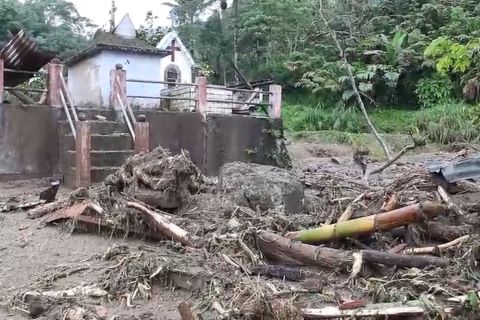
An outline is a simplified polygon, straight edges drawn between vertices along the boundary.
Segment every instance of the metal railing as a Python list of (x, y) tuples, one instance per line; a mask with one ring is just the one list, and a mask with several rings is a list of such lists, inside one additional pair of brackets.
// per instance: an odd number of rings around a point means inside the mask
[[(76, 127), (75, 123), (79, 121), (79, 119), (72, 99), (67, 87), (66, 82), (62, 74), (60, 77), (61, 87), (59, 92), (61, 101), (65, 112), (66, 114), (70, 129), (75, 140), (76, 140)], [(67, 98), (68, 100), (69, 105), (70, 103), (70, 109), (67, 103)], [(72, 118), (73, 115), (73, 120)]]
[[(136, 120), (130, 105), (129, 104), (126, 98), (126, 94), (123, 89), (119, 78), (116, 75), (115, 80), (115, 85), (118, 86), (118, 90), (115, 95), (121, 108), (122, 112), (131, 135), (134, 142), (135, 142), (136, 137), (135, 136), (134, 126), (136, 122)], [(123, 97), (121, 96), (125, 97), (125, 103)]]

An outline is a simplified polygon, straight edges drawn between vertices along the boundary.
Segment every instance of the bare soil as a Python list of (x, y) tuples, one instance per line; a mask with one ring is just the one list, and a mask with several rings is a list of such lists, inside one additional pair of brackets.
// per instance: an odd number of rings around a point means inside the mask
[[(56, 226), (40, 228), (37, 220), (29, 220), (25, 211), (17, 211), (10, 213), (0, 213), (0, 304), (8, 306), (9, 300), (15, 294), (29, 289), (34, 282), (59, 270), (63, 267), (72, 267), (80, 265), (90, 265), (94, 267), (95, 262), (92, 257), (105, 253), (107, 249), (115, 244), (125, 244), (133, 248), (143, 245), (155, 246), (155, 244), (129, 238), (125, 239), (99, 234), (95, 235), (89, 234), (69, 233)], [(187, 301), (191, 293), (184, 291), (154, 290), (150, 301), (145, 302), (140, 299), (136, 301), (134, 308), (129, 308), (118, 302), (107, 303), (103, 305), (108, 311), (108, 320), (114, 316), (128, 316), (132, 319), (181, 319), (177, 311), (177, 304), (181, 301)], [(0, 184), (1, 195), (0, 203), (14, 196), (19, 200), (27, 198), (38, 199), (38, 194), (48, 187), (48, 180), (30, 180), (24, 181), (9, 182)], [(94, 283), (98, 276), (98, 271), (92, 271), (88, 270), (55, 282), (51, 289), (57, 290), (66, 289), (83, 284)], [(3, 308), (0, 312), (0, 319), (9, 319), (16, 320), (31, 318), (28, 314), (20, 310), (14, 311)], [(65, 195), (72, 190), (64, 189), (60, 192)]]

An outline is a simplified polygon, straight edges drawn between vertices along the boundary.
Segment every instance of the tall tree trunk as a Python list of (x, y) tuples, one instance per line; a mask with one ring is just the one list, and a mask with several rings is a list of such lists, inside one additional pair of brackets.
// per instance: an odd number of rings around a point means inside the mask
[[(234, 18), (235, 22), (234, 22), (233, 43), (234, 56), (233, 58), (235, 67), (238, 71), (238, 0), (234, 0)], [(238, 75), (239, 74), (235, 73), (235, 81), (238, 85), (239, 82)]]

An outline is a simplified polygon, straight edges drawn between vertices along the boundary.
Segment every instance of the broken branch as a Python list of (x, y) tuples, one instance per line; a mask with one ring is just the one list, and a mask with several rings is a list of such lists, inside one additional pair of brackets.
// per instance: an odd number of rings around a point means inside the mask
[(462, 216), (466, 215), (465, 211), (464, 211), (450, 199), (447, 192), (442, 186), (438, 186), (438, 188), (437, 190), (439, 194), (443, 201), (447, 204), (447, 208), (455, 212), (457, 215)]
[(364, 178), (366, 180), (368, 180), (369, 176), (371, 175), (380, 173), (392, 165), (400, 158), (409, 151), (415, 149), (417, 145), (413, 144), (411, 145), (407, 145), (394, 156), (387, 161), (381, 166), (371, 171), (366, 171)]
[(462, 244), (470, 238), (470, 236), (469, 235), (465, 235), (447, 243), (441, 244), (437, 246), (426, 247), (418, 248), (408, 248), (403, 251), (407, 254), (428, 254), (448, 249), (452, 247), (457, 246)]
[(135, 202), (127, 202), (127, 206), (138, 210), (142, 212), (148, 216), (154, 221), (156, 226), (159, 230), (161, 232), (167, 236), (187, 246), (196, 247), (202, 246), (201, 245), (198, 240), (187, 231), (181, 228), (173, 223), (169, 221), (161, 215)]

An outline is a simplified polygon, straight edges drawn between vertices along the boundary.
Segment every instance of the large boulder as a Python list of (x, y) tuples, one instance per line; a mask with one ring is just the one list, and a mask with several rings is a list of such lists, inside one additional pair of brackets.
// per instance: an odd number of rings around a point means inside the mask
[(255, 210), (258, 208), (263, 211), (270, 209), (275, 209), (283, 211), (288, 214), (295, 214), (303, 211), (304, 207), (304, 188), (299, 178), (292, 172), (278, 167), (238, 162), (224, 164), (220, 171), (218, 184), (220, 191), (231, 195), (234, 201), (239, 205), (249, 207)]

